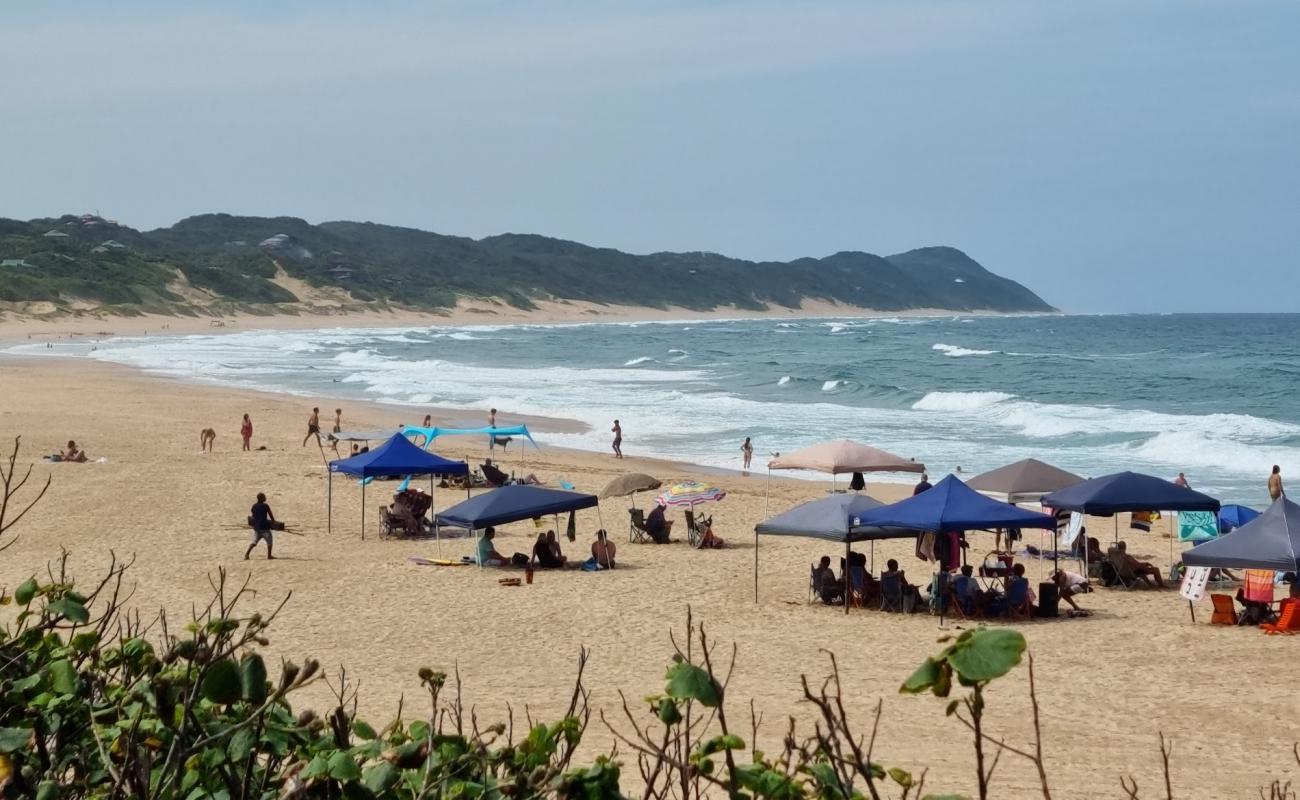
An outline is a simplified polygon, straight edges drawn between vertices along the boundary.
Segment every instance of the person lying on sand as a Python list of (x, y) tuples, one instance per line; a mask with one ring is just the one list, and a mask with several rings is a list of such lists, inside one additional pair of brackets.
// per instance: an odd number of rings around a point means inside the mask
[(69, 440), (67, 444), (67, 448), (61, 455), (61, 459), (66, 462), (83, 463), (87, 461), (87, 457), (84, 451), (78, 448), (74, 440)]
[(493, 540), (495, 536), (495, 528), (489, 525), (477, 543), (477, 561), (482, 566), (503, 566), (509, 562), (508, 558), (495, 551)]

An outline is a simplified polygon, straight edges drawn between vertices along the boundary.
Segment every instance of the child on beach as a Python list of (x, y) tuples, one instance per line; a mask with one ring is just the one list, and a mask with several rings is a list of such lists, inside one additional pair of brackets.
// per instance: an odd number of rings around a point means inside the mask
[(251, 437), (253, 432), (253, 428), (249, 414), (245, 413), (243, 417), (240, 430), (240, 434), (242, 439), (242, 451), (251, 451)]

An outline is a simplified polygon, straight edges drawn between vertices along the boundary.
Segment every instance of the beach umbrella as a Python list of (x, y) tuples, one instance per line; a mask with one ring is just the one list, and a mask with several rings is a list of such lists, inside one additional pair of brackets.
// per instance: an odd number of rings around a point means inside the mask
[(768, 465), (770, 469), (800, 469), (826, 473), (834, 475), (858, 472), (906, 472), (921, 473), (925, 471), (924, 464), (860, 443), (845, 439), (820, 443), (783, 455), (776, 456)]
[(972, 477), (966, 485), (980, 493), (1013, 503), (1039, 500), (1043, 495), (1083, 482), (1084, 478), (1031, 457)]
[(628, 473), (611, 480), (600, 492), (598, 496), (602, 499), (632, 495), (638, 492), (655, 490), (662, 486), (662, 481), (652, 476), (642, 473)]
[(1242, 526), (1259, 516), (1261, 513), (1252, 508), (1240, 505), (1232, 504), (1222, 506), (1218, 514), (1219, 528), (1220, 533), (1226, 533)]
[(699, 504), (722, 500), (726, 495), (725, 490), (714, 485), (698, 481), (685, 481), (673, 484), (656, 498), (657, 502), (665, 506), (693, 507)]

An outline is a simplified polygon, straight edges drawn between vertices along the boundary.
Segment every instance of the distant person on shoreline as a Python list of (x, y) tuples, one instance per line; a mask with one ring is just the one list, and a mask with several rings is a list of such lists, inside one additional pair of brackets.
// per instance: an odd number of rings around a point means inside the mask
[(249, 560), (251, 554), (261, 540), (265, 540), (267, 544), (267, 560), (275, 559), (272, 552), (273, 547), (272, 524), (275, 520), (273, 512), (267, 503), (265, 494), (259, 492), (256, 497), (256, 503), (251, 507), (250, 516), (252, 527), (251, 541), (244, 555), (244, 560)]
[(432, 419), (431, 414), (426, 414), (423, 420), (422, 427), (428, 428), (432, 427)]
[(928, 474), (922, 473), (921, 480), (914, 486), (913, 493), (913, 497), (932, 488), (932, 484), (928, 480)]
[(253, 426), (249, 414), (245, 413), (243, 417), (240, 430), (240, 434), (242, 439), (242, 451), (251, 451), (251, 437), (253, 433)]
[(212, 453), (216, 435), (215, 429), (209, 427), (201, 430), (200, 439), (200, 444), (201, 452)]
[(741, 449), (743, 456), (743, 469), (747, 471), (750, 470), (753, 452), (753, 447), (751, 437), (746, 437), (742, 445)]
[(1185, 488), (1191, 489), (1190, 485), (1183, 472), (1179, 472), (1177, 478), (1173, 481), (1175, 485)]
[(314, 407), (310, 416), (307, 422), (307, 433), (302, 444), (303, 448), (314, 435), (319, 443), (320, 437), (319, 412), (319, 408)]
[(623, 455), (621, 450), (622, 434), (622, 428), (619, 420), (615, 418), (612, 430), (614, 437), (612, 443), (612, 448), (616, 458), (622, 459)]
[(493, 428), (497, 426), (496, 420), (497, 410), (496, 408), (491, 408), (489, 413), (488, 420), (488, 427)]
[(342, 413), (341, 409), (335, 408), (335, 417), (332, 432), (337, 434), (342, 432)]
[(1272, 472), (1268, 480), (1268, 491), (1271, 499), (1275, 501), (1285, 493), (1280, 473), (1280, 466), (1275, 464), (1272, 468)]

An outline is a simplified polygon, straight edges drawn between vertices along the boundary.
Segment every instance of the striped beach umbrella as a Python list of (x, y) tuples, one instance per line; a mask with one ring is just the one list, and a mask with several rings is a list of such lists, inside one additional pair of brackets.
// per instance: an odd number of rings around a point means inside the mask
[(656, 498), (658, 503), (669, 506), (676, 506), (693, 507), (699, 504), (718, 501), (726, 497), (726, 492), (722, 488), (709, 484), (697, 481), (686, 481), (673, 484)]

